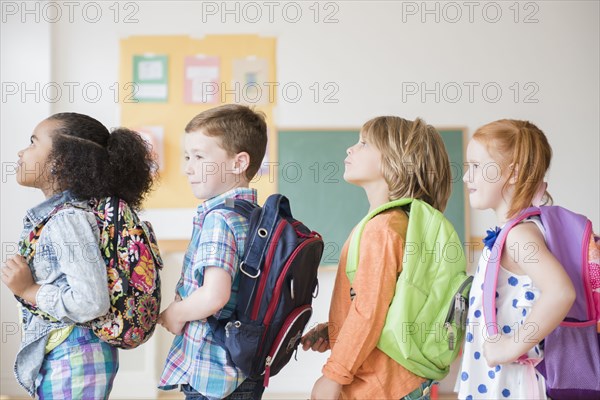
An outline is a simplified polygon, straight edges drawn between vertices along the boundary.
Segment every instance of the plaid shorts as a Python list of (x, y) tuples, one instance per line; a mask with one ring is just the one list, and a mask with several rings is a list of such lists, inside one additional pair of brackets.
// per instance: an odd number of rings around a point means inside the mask
[(118, 349), (100, 340), (88, 329), (76, 326), (64, 342), (59, 345), (46, 355), (36, 382), (36, 392), (40, 399), (108, 399), (118, 368)]

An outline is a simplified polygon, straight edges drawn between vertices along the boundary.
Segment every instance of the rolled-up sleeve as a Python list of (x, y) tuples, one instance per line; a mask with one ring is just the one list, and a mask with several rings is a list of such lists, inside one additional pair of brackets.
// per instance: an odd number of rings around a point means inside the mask
[[(83, 323), (108, 313), (110, 303), (108, 290), (106, 266), (99, 247), (99, 231), (93, 214), (82, 210), (68, 209), (58, 213), (47, 223), (42, 232), (40, 240), (50, 244), (56, 253), (56, 266), (59, 270), (59, 276), (54, 282), (42, 284), (36, 296), (36, 301), (39, 308), (58, 319), (69, 322)], [(67, 281), (59, 284), (58, 281), (63, 279)]]

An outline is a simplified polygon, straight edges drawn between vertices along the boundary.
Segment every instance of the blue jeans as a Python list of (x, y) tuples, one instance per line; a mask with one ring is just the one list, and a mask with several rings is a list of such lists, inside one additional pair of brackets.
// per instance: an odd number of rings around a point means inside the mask
[[(254, 380), (248, 377), (235, 391), (224, 399), (237, 400), (260, 400), (264, 391), (263, 381), (262, 379)], [(207, 400), (209, 399), (195, 390), (190, 385), (186, 384), (181, 386), (181, 390), (184, 394), (186, 400)]]
[(430, 394), (431, 388), (434, 383), (432, 380), (428, 380), (423, 382), (419, 387), (412, 392), (402, 398), (402, 400), (430, 400)]

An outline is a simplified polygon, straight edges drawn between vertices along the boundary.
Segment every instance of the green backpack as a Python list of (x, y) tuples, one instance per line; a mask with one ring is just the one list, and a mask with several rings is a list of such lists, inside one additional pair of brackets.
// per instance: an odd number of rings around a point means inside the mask
[(448, 374), (450, 366), (457, 356), (465, 332), (468, 303), (468, 295), (472, 280), (466, 273), (466, 261), (461, 243), (453, 226), (439, 211), (423, 201), (410, 198), (404, 198), (381, 205), (362, 219), (352, 234), (347, 258), (346, 273), (352, 286), (359, 259), (360, 237), (368, 221), (379, 213), (391, 208), (410, 205), (408, 224), (404, 250), (402, 271), (398, 278), (395, 291), (377, 347), (386, 354), (414, 374), (430, 379), (440, 380)]

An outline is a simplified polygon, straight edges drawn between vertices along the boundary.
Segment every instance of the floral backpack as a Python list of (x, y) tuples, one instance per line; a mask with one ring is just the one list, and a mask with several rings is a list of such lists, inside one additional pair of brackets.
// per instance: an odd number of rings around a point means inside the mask
[[(153, 332), (158, 318), (160, 306), (160, 279), (159, 272), (162, 268), (163, 264), (152, 227), (149, 223), (141, 220), (125, 201), (114, 197), (108, 197), (97, 201), (93, 199), (90, 203), (100, 230), (100, 249), (106, 265), (108, 287), (110, 299), (110, 308), (108, 313), (82, 325), (91, 328), (95, 335), (105, 342), (122, 349), (133, 349), (148, 340)], [(20, 243), (20, 254), (30, 262), (33, 258), (36, 248), (35, 244), (39, 238), (42, 230), (51, 217), (61, 210), (70, 207), (86, 208), (67, 203), (56, 208)], [(58, 322), (55, 318), (22, 299), (17, 297), (23, 306), (39, 317), (52, 322)]]

